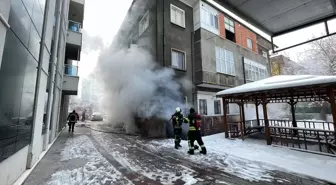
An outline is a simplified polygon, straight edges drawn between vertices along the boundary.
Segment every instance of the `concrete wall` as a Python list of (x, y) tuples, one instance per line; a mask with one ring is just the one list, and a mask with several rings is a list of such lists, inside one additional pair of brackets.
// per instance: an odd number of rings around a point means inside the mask
[[(216, 58), (215, 47), (217, 46), (233, 52), (234, 56), (235, 66), (235, 76), (228, 75), (222, 74), (230, 78), (234, 78), (235, 82), (235, 87), (244, 83), (243, 61), (242, 57), (246, 58), (259, 63), (266, 66), (268, 61), (262, 56), (245, 48), (243, 48), (235, 43), (228, 40), (222, 38), (204, 29), (200, 29), (201, 37), (201, 46), (202, 50), (201, 65), (203, 71), (216, 72)], [(195, 62), (200, 62), (199, 60)]]
[[(171, 55), (172, 49), (176, 49), (185, 52), (186, 56), (186, 70), (181, 70), (175, 69), (176, 77), (179, 78), (187, 78), (192, 83), (193, 70), (193, 66), (192, 60), (193, 62), (192, 47), (192, 39), (194, 26), (193, 25), (193, 9), (189, 6), (177, 0), (172, 0), (168, 1), (164, 1), (165, 13), (165, 22), (164, 29), (165, 33), (164, 35), (165, 41), (164, 45), (165, 67), (171, 67)], [(185, 11), (185, 28), (183, 28), (174, 24), (170, 22), (170, 3)], [(183, 89), (182, 96), (186, 96), (189, 104), (193, 104), (193, 100), (192, 89)]]
[(79, 77), (77, 76), (70, 76), (64, 75), (63, 80), (63, 86), (62, 88), (64, 92), (65, 93), (69, 95), (77, 95), (78, 89)]
[(67, 43), (78, 46), (81, 46), (82, 44), (82, 33), (78, 32), (76, 32), (68, 30), (67, 32), (68, 34), (67, 39)]
[(12, 185), (20, 176), (26, 169), (27, 160), (28, 150), (29, 147), (27, 146), (17, 152), (13, 155), (8, 158), (4, 161), (0, 163), (0, 167), (1, 171), (0, 176), (0, 185)]

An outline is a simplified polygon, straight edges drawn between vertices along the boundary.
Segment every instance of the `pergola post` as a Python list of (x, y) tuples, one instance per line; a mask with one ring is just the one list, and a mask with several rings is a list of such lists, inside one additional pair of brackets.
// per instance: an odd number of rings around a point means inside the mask
[(244, 103), (242, 100), (241, 106), (242, 120), (242, 124), (244, 125), (242, 125), (244, 136), (246, 133), (246, 127), (245, 123), (246, 125), (245, 114)]
[(244, 104), (245, 103), (242, 102), (238, 103), (238, 104), (240, 108), (240, 131), (242, 140), (244, 140), (245, 126), (244, 110)]
[(225, 136), (225, 138), (228, 138), (229, 137), (228, 132), (228, 128), (229, 130), (227, 120), (227, 109), (228, 103), (224, 97), (222, 98), (223, 106), (223, 121)]
[(271, 138), (270, 133), (269, 122), (267, 112), (267, 103), (268, 103), (266, 99), (266, 97), (263, 97), (262, 101), (263, 111), (264, 116), (265, 128), (265, 133), (266, 141), (267, 145), (271, 145)]
[(260, 122), (259, 113), (258, 107), (260, 103), (259, 102), (257, 99), (255, 104), (256, 110), (256, 114), (257, 122), (257, 126), (260, 126)]
[[(291, 107), (292, 119), (292, 126), (296, 128), (297, 126), (296, 118), (295, 113), (295, 105), (298, 103), (293, 101), (295, 100), (292, 98), (291, 98), (289, 103)], [(295, 130), (293, 131), (294, 135), (297, 135), (298, 134), (297, 130)]]
[(333, 119), (334, 133), (336, 139), (336, 108), (335, 97), (334, 90), (333, 88), (329, 88), (328, 91), (329, 102), (331, 106), (331, 111)]

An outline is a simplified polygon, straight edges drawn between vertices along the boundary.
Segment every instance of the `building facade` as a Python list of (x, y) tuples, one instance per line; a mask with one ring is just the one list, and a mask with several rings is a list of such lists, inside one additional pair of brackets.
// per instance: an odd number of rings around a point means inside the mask
[[(76, 48), (79, 56), (81, 45), (81, 34), (79, 29), (75, 29), (83, 22), (84, 0), (5, 0), (0, 2), (0, 98), (0, 185), (9, 185), (14, 183), (23, 173), (27, 169), (31, 168), (39, 161), (41, 153), (49, 148), (51, 144), (65, 125), (61, 120), (63, 106), (67, 105), (67, 95), (76, 95), (78, 90), (78, 77), (76, 73), (77, 67), (70, 65), (70, 59), (80, 60), (69, 53), (75, 52), (70, 49)], [(70, 19), (77, 21), (76, 26), (71, 26)], [(73, 47), (71, 40), (76, 40), (77, 44)], [(75, 36), (71, 36), (71, 32), (75, 32)]]
[[(146, 47), (161, 66), (174, 68), (177, 77), (187, 77), (195, 86), (191, 89), (186, 90), (184, 94), (189, 104), (193, 105), (197, 108), (199, 113), (208, 116), (223, 115), (222, 104), (222, 100), (215, 97), (216, 92), (229, 88), (265, 78), (269, 76), (270, 72), (269, 56), (268, 52), (271, 48), (271, 43), (262, 37), (230, 17), (220, 10), (209, 4), (201, 0), (182, 1), (184, 0), (152, 1), (134, 0), (114, 42), (115, 48), (125, 48), (132, 44), (136, 44), (139, 46)], [(229, 105), (229, 113), (239, 113), (239, 108), (235, 105)]]
[[(243, 25), (220, 10), (203, 1), (198, 1), (193, 5), (194, 13), (194, 61), (195, 79), (197, 102), (198, 112), (204, 115), (214, 116), (223, 114), (222, 105), (222, 100), (215, 96), (216, 92), (229, 88), (241, 85), (250, 82), (260, 80), (269, 76), (270, 69), (268, 52), (271, 48), (271, 43)], [(231, 103), (228, 107), (228, 114), (234, 114), (239, 113), (239, 109), (237, 105)]]
[[(193, 71), (192, 58), (193, 15), (193, 9), (191, 4), (187, 4), (177, 0), (135, 0), (132, 4), (112, 44), (115, 49), (122, 49), (130, 47), (131, 44), (135, 44), (148, 50), (152, 56), (153, 60), (163, 67), (170, 67), (174, 69), (176, 79), (185, 78), (192, 82)], [(193, 104), (193, 89), (183, 89), (181, 93), (183, 97), (180, 98), (187, 104)]]
[(283, 55), (275, 55), (277, 56), (273, 56), (270, 58), (271, 68), (271, 74), (272, 76), (279, 75), (296, 75), (300, 74), (304, 72), (304, 67), (297, 63), (293, 61), (289, 58)]

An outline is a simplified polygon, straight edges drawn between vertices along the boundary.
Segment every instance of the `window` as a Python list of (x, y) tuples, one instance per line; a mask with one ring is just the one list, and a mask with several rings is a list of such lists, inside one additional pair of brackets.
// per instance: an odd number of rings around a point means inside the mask
[(247, 38), (247, 47), (250, 49), (252, 49), (252, 40), (249, 38)]
[(221, 101), (219, 100), (214, 100), (214, 114), (221, 114)]
[(206, 99), (199, 99), (199, 113), (202, 115), (207, 115), (207, 103)]
[(140, 21), (139, 24), (139, 36), (141, 36), (144, 31), (148, 28), (149, 24), (149, 13), (148, 10)]
[(235, 75), (235, 68), (234, 57), (232, 52), (224, 49), (222, 48), (216, 47), (216, 71), (220, 73), (223, 73), (231, 75)]
[(201, 8), (201, 19), (202, 23), (206, 29), (208, 29), (210, 31), (215, 32), (217, 33), (219, 28), (218, 17), (218, 15), (212, 12), (211, 12), (204, 8)]
[(224, 19), (225, 25), (225, 29), (233, 33), (235, 32), (234, 27), (234, 22), (230, 19), (226, 17)]
[(186, 70), (185, 55), (185, 53), (180, 51), (174, 50), (172, 49), (171, 63), (172, 67), (183, 70)]
[(266, 78), (268, 76), (267, 73), (266, 66), (262, 65), (258, 63), (245, 58), (244, 59), (245, 67), (245, 71), (246, 79), (250, 81), (257, 81)]
[(185, 11), (171, 4), (170, 8), (171, 18), (171, 22), (182, 27), (185, 27)]

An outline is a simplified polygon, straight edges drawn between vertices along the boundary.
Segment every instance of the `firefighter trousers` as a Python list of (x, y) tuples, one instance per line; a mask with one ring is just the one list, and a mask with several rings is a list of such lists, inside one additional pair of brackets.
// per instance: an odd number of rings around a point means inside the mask
[(174, 128), (174, 133), (175, 143), (175, 147), (181, 146), (180, 145), (182, 132), (182, 128)]
[(206, 149), (204, 145), (204, 143), (202, 139), (200, 130), (189, 130), (188, 133), (188, 141), (189, 149), (189, 153), (192, 154), (194, 153), (195, 145), (194, 147), (194, 142), (197, 141), (197, 142), (201, 148), (201, 153), (207, 154), (206, 153)]

